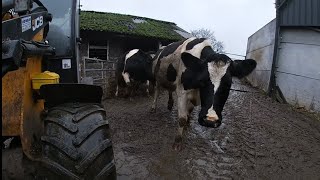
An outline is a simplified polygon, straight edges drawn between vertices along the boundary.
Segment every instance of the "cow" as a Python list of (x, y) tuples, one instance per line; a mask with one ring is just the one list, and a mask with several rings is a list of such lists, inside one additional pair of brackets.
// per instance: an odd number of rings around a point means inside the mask
[(149, 97), (149, 84), (153, 79), (152, 69), (152, 65), (153, 59), (151, 54), (150, 56), (150, 53), (143, 52), (142, 50), (138, 49), (133, 49), (129, 51), (125, 53), (125, 54), (122, 58), (118, 60), (116, 67), (116, 89), (115, 96), (118, 96), (119, 92), (119, 87), (126, 87), (126, 95), (131, 95), (131, 93), (129, 93), (129, 88), (132, 88), (131, 91), (133, 90), (135, 86), (145, 82), (146, 86), (146, 92)]
[(252, 59), (240, 60), (232, 61), (227, 55), (218, 53), (213, 50), (209, 40), (204, 38), (192, 38), (172, 43), (163, 49), (159, 50), (155, 56), (153, 64), (153, 72), (155, 79), (155, 89), (154, 98), (151, 111), (155, 113), (160, 87), (165, 89), (169, 92), (168, 109), (172, 111), (173, 102), (172, 94), (175, 90), (177, 97), (178, 123), (179, 123), (178, 130), (173, 147), (176, 150), (180, 151), (182, 143), (182, 136), (184, 129), (188, 126), (190, 119), (190, 114), (195, 106), (201, 105), (201, 109), (198, 116), (198, 121), (200, 125), (212, 128), (216, 128), (221, 125), (222, 117), (221, 113), (228, 97), (232, 82), (232, 77), (242, 78), (250, 74), (256, 68), (256, 61)]

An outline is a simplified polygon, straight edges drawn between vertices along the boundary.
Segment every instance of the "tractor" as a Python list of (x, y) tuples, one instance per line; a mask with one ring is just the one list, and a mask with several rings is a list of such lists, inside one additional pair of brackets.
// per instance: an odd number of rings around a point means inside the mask
[(79, 46), (81, 42), (79, 27), (80, 4), (79, 0), (2, 0), (2, 139), (6, 137), (19, 137), (24, 155), (29, 159), (36, 162), (63, 179), (116, 179), (116, 173), (114, 156), (109, 125), (106, 116), (106, 112), (101, 103), (103, 90), (100, 86), (82, 84), (80, 80), (79, 59)]

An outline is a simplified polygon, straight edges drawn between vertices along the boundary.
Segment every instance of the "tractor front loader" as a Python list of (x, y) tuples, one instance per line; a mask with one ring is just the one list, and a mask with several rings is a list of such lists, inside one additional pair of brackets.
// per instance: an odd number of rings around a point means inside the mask
[(80, 84), (79, 69), (79, 45), (81, 40), (79, 36), (79, 16), (80, 10), (79, 0), (2, 0), (2, 137), (20, 136), (23, 153), (31, 160), (38, 162), (59, 177), (66, 179), (116, 179), (116, 172), (112, 144), (110, 137), (110, 132), (105, 110), (101, 104), (102, 90), (99, 86)]

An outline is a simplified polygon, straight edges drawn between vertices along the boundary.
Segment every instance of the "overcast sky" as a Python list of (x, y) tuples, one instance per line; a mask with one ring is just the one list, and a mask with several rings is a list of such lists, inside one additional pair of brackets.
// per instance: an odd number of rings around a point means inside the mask
[(275, 18), (275, 11), (274, 0), (81, 0), (82, 10), (88, 10), (126, 14), (147, 17), (155, 19), (173, 22), (177, 24), (180, 27), (189, 32), (196, 29), (205, 28), (214, 31), (216, 38), (224, 43), (226, 52), (245, 55), (248, 37), (254, 33), (270, 21)]

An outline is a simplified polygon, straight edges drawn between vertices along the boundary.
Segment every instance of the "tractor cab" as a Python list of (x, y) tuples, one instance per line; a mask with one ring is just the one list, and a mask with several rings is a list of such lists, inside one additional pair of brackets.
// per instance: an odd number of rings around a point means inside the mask
[(55, 48), (55, 57), (48, 57), (45, 62), (46, 62), (45, 69), (56, 73), (60, 75), (60, 83), (79, 83), (79, 45), (80, 41), (79, 24), (79, 20), (80, 6), (78, 0), (41, 0), (42, 4), (46, 7), (53, 17), (52, 21), (49, 24), (49, 31), (47, 35), (46, 39), (50, 45)]

